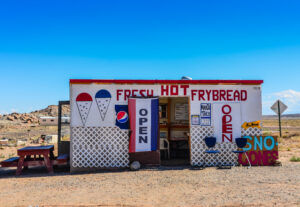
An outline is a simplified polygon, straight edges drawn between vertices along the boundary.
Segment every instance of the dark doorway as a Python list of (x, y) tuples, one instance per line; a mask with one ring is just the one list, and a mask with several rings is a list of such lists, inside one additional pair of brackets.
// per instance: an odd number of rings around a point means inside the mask
[(176, 166), (177, 165), (189, 165), (190, 161), (190, 143), (189, 145), (190, 127), (189, 120), (190, 114), (189, 110), (190, 110), (188, 97), (163, 97), (159, 99), (160, 131), (160, 144), (161, 164), (164, 165)]
[(70, 154), (70, 101), (59, 101), (58, 108), (58, 155), (65, 154)]

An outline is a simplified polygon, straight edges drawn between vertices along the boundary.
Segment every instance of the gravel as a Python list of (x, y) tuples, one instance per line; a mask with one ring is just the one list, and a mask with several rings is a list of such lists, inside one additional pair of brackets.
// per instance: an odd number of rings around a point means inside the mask
[(86, 206), (91, 205), (114, 206), (210, 206), (300, 206), (300, 164), (287, 162), (281, 167), (253, 167), (249, 169), (245, 167), (236, 167), (229, 169), (206, 168), (202, 170), (198, 169), (192, 169), (188, 167), (164, 167), (134, 171), (108, 172), (77, 174), (71, 174), (60, 170), (53, 175), (48, 175), (45, 170), (30, 169), (19, 177), (14, 177), (15, 170), (0, 170), (0, 205), (3, 206), (45, 206), (67, 205), (72, 206), (77, 205)]

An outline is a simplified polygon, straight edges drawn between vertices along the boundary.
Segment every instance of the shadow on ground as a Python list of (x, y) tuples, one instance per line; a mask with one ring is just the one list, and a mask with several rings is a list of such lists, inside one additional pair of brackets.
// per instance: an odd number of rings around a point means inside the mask
[[(35, 177), (43, 177), (56, 176), (75, 175), (86, 174), (105, 173), (109, 173), (130, 172), (134, 172), (136, 171), (132, 171), (128, 168), (124, 169), (112, 169), (108, 170), (106, 169), (100, 170), (96, 170), (89, 172), (70, 172), (70, 167), (68, 166), (59, 166), (54, 168), (54, 172), (55, 173), (51, 174), (48, 173), (46, 168), (42, 166), (38, 166), (40, 167), (30, 167), (27, 169), (22, 171), (22, 173), (20, 176), (16, 176), (16, 168), (0, 168), (0, 179), (10, 178), (15, 177), (13, 178)], [(158, 166), (144, 167), (139, 170), (143, 171), (163, 171), (184, 170), (203, 170), (206, 168), (199, 166), (182, 165), (180, 166)], [(210, 168), (215, 168), (219, 170), (227, 170), (232, 168), (229, 166), (225, 166), (220, 168), (218, 167), (207, 167)]]

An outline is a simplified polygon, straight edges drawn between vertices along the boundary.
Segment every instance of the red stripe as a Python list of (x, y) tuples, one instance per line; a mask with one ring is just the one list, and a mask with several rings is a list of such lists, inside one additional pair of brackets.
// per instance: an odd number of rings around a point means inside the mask
[(247, 85), (247, 84), (251, 85), (255, 85), (262, 84), (264, 80), (116, 80), (110, 79), (112, 80), (106, 79), (107, 80), (95, 79), (70, 79), (70, 84), (81, 84), (100, 83), (104, 83), (113, 84), (111, 83), (120, 84), (243, 84)]
[(136, 99), (133, 99), (129, 98), (128, 103), (128, 108), (129, 118), (130, 124), (131, 134), (129, 142), (129, 153), (135, 152), (136, 148)]

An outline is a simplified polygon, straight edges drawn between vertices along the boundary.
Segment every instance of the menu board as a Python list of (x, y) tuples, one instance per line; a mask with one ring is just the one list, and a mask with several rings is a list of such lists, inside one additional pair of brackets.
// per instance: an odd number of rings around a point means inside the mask
[(200, 108), (200, 115), (201, 119), (200, 124), (202, 126), (211, 126), (211, 103), (201, 103)]
[(175, 120), (188, 120), (189, 118), (189, 104), (183, 103), (176, 103), (175, 106)]

